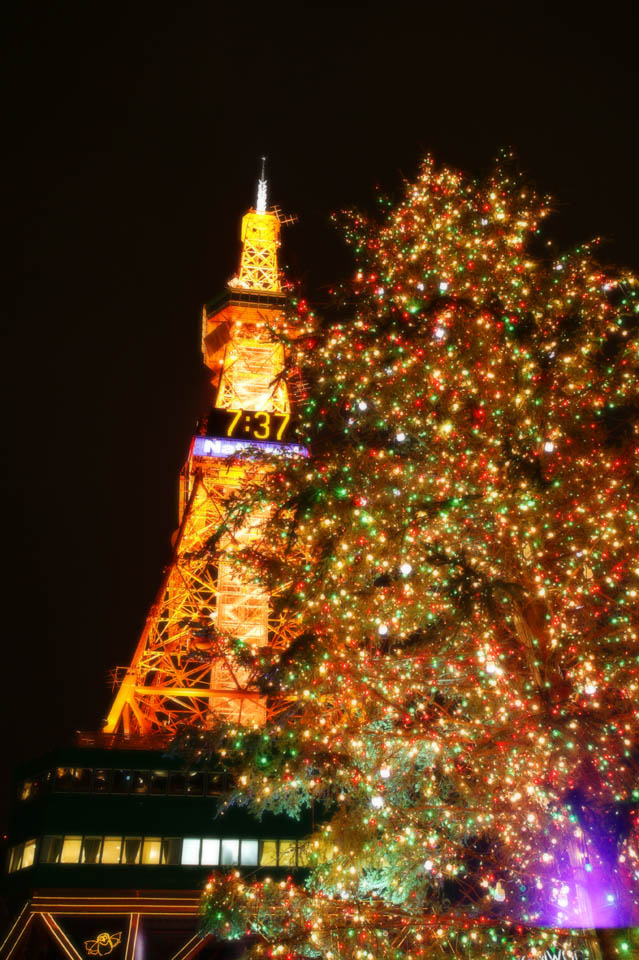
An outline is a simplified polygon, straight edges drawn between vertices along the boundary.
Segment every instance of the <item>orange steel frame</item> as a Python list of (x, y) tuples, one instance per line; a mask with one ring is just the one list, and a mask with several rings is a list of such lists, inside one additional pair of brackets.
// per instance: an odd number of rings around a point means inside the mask
[[(127, 737), (175, 734), (184, 725), (208, 728), (218, 717), (246, 724), (263, 723), (269, 706), (253, 687), (253, 675), (238, 663), (230, 647), (237, 638), (253, 648), (268, 644), (280, 649), (288, 646), (294, 634), (293, 621), (274, 617), (264, 591), (233, 563), (233, 550), (256, 535), (251, 517), (240, 532), (223, 540), (215, 557), (211, 557), (206, 545), (221, 525), (228, 496), (244, 484), (245, 473), (240, 464), (190, 455), (182, 475), (182, 514), (173, 555), (129, 666), (116, 672), (117, 692), (103, 729), (104, 734), (122, 734)], [(202, 344), (205, 363), (213, 372), (217, 407), (290, 414), (289, 393), (283, 376), (285, 352), (275, 333), (286, 328), (277, 263), (280, 225), (279, 213), (250, 211), (243, 219), (243, 250), (239, 275), (228, 286), (253, 295), (238, 302), (231, 301), (210, 316), (204, 311)], [(203, 636), (203, 628), (213, 628), (214, 640)]]

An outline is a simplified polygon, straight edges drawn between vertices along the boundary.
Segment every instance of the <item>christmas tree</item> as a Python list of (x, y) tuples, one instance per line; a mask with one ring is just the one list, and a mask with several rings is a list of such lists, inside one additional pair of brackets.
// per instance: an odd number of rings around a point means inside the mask
[[(235, 656), (251, 665), (275, 709), (265, 728), (222, 727), (209, 742), (238, 773), (230, 803), (296, 815), (313, 804), (318, 826), (305, 847), (302, 877), (212, 875), (203, 900), (206, 925), (224, 939), (251, 935), (255, 950), (273, 956), (321, 956), (333, 960), (440, 956), (501, 957), (540, 956), (550, 946), (597, 956), (595, 929), (638, 923), (637, 734), (639, 595), (639, 286), (631, 274), (598, 264), (592, 243), (557, 256), (540, 232), (550, 207), (503, 156), (488, 177), (476, 181), (427, 160), (398, 203), (382, 197), (374, 217), (350, 211), (339, 218), (356, 260), (355, 277), (337, 290), (333, 320), (321, 326), (297, 303), (309, 333), (287, 346), (291, 368), (302, 368), (309, 390), (298, 411), (298, 434), (311, 453), (265, 469), (256, 453), (247, 490), (231, 499), (224, 534), (259, 516), (260, 535), (234, 554), (238, 569), (268, 586), (279, 614), (295, 618), (297, 638), (284, 654), (239, 647)], [(612, 955), (630, 955), (635, 946), (620, 933)]]

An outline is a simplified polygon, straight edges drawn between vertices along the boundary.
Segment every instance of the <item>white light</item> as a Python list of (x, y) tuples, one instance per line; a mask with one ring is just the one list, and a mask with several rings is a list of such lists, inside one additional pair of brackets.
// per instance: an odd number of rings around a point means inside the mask
[(497, 668), (496, 664), (492, 661), (488, 661), (486, 664), (486, 672), (490, 674), (496, 673), (497, 669)]
[(404, 576), (408, 576), (412, 572), (412, 568), (411, 563), (405, 562), (400, 565), (400, 571)]
[(383, 636), (387, 634), (388, 632), (388, 628), (387, 626), (382, 624), (378, 627), (378, 631), (379, 635)]
[(386, 779), (390, 777), (391, 770), (387, 767), (382, 767), (380, 770), (380, 774), (381, 778)]
[(597, 688), (595, 684), (591, 683), (587, 684), (585, 688), (585, 692), (589, 695), (594, 695), (592, 694), (596, 693)]
[(403, 442), (406, 438), (404, 432), (400, 432), (396, 434), (396, 440), (399, 442)]
[(441, 292), (445, 292), (448, 288), (449, 285), (448, 282), (443, 281), (439, 283), (439, 288)]
[(546, 441), (544, 444), (544, 451), (550, 453), (554, 451), (555, 447), (554, 443), (551, 441)]
[(425, 861), (424, 866), (424, 867), (426, 871), (430, 871), (432, 870), (434, 865), (433, 861), (429, 859)]
[(358, 408), (363, 411), (367, 409), (368, 406), (366, 402), (362, 400), (361, 399), (358, 403)]
[(437, 326), (434, 330), (433, 337), (438, 340), (442, 340), (446, 335), (446, 329), (440, 326)]
[(425, 290), (424, 289), (424, 284), (420, 282), (417, 283), (417, 288), (421, 291)]
[(498, 881), (494, 890), (493, 895), (494, 899), (498, 902), (504, 902), (506, 898), (506, 893), (501, 881)]
[(376, 809), (380, 809), (383, 807), (384, 803), (383, 797), (379, 795), (376, 795), (371, 798), (371, 805)]

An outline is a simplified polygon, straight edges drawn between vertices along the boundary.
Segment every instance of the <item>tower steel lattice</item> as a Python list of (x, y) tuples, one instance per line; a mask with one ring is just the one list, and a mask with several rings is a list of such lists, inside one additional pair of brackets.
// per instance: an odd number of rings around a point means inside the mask
[[(265, 591), (233, 562), (233, 551), (253, 538), (259, 518), (249, 516), (240, 530), (221, 538), (216, 554), (212, 559), (206, 544), (219, 529), (227, 498), (246, 481), (246, 471), (236, 455), (228, 459), (229, 440), (195, 437), (181, 477), (181, 515), (172, 558), (148, 616), (130, 665), (119, 672), (117, 692), (103, 729), (106, 734), (120, 733), (127, 737), (175, 733), (182, 725), (208, 726), (217, 716), (247, 724), (263, 722), (268, 708), (265, 699), (255, 690), (250, 672), (233, 656), (233, 640), (252, 647), (289, 645), (295, 630), (291, 621), (273, 614)], [(266, 185), (263, 168), (256, 207), (243, 216), (241, 265), (238, 276), (229, 282), (229, 291), (217, 306), (203, 311), (202, 348), (205, 363), (212, 371), (216, 395), (214, 411), (229, 412), (232, 424), (242, 415), (248, 424), (255, 414), (258, 428), (251, 436), (260, 438), (265, 424), (274, 416), (287, 423), (291, 410), (288, 387), (283, 375), (286, 354), (277, 333), (286, 329), (286, 320), (277, 259), (281, 218), (278, 210), (266, 210)]]

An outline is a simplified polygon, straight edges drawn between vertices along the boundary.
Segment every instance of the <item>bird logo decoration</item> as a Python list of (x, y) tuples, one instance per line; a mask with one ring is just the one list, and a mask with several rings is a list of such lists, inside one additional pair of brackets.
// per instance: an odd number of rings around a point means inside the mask
[(85, 949), (88, 956), (107, 956), (121, 943), (122, 933), (117, 933), (111, 934), (106, 932), (102, 932), (93, 940), (85, 941)]

